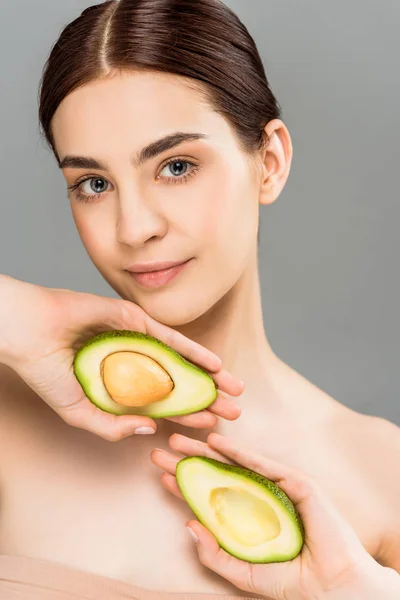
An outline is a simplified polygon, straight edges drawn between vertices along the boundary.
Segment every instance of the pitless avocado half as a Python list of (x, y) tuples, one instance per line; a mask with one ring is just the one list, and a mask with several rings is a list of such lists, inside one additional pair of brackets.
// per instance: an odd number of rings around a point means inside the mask
[(284, 491), (266, 477), (240, 466), (227, 464), (213, 459), (201, 456), (191, 456), (180, 460), (176, 468), (176, 479), (181, 492), (196, 517), (214, 536), (221, 547), (233, 556), (250, 563), (268, 563), (289, 561), (296, 557), (301, 551), (304, 541), (304, 528), (301, 518), (294, 505)]
[(124, 330), (117, 330), (98, 334), (90, 339), (77, 351), (74, 361), (74, 372), (86, 395), (96, 406), (105, 411), (116, 415), (129, 414), (145, 415), (154, 418), (160, 418), (188, 414), (205, 409), (215, 401), (218, 392), (214, 381), (210, 375), (185, 359), (177, 352), (156, 338), (139, 332)]
[[(139, 414), (157, 418), (188, 414), (207, 408), (217, 398), (217, 389), (211, 375), (189, 362), (174, 350), (159, 340), (142, 333), (127, 330), (104, 332), (91, 338), (77, 351), (74, 362), (74, 372), (87, 397), (102, 410), (118, 415), (127, 414)], [(221, 547), (237, 558), (254, 563), (280, 562), (293, 559), (301, 550), (303, 543), (303, 523), (292, 502), (277, 485), (259, 474), (239, 466), (231, 465), (201, 456), (183, 458), (177, 465), (176, 476), (178, 485), (185, 499), (200, 522), (212, 532)]]

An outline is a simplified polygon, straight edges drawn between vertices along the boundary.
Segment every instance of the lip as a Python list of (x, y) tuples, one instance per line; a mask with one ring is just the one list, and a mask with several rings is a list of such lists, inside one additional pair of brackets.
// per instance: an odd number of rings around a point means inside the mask
[(135, 265), (127, 270), (135, 280), (135, 281), (144, 287), (153, 289), (161, 287), (165, 285), (179, 274), (192, 259), (179, 263), (174, 262), (154, 263), (144, 263)]
[(162, 271), (182, 264), (188, 261), (174, 262), (170, 261), (168, 262), (155, 262), (139, 263), (128, 268), (127, 270), (134, 274), (141, 273), (148, 273), (158, 271)]

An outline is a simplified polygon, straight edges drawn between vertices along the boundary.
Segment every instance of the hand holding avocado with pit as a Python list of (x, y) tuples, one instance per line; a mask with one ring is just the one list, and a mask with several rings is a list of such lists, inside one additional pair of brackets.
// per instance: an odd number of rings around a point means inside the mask
[(226, 437), (211, 432), (206, 443), (177, 434), (172, 435), (169, 442), (171, 449), (184, 457), (159, 449), (153, 451), (151, 457), (154, 464), (163, 470), (162, 483), (167, 490), (188, 503), (198, 520), (191, 520), (186, 524), (196, 541), (199, 561), (243, 591), (264, 596), (270, 600), (381, 600), (394, 600), (400, 598), (400, 575), (394, 570), (380, 565), (366, 551), (353, 530), (312, 477), (239, 446)]
[[(136, 433), (152, 433), (157, 427), (154, 419), (145, 414), (112, 414), (96, 406), (85, 394), (74, 372), (75, 355), (90, 338), (108, 330), (133, 330), (156, 338), (211, 375), (218, 390), (215, 401), (197, 413), (165, 417), (188, 427), (203, 428), (214, 427), (218, 417), (234, 420), (240, 416), (240, 407), (223, 395), (239, 396), (243, 390), (243, 384), (223, 369), (219, 358), (213, 353), (174, 330), (154, 320), (133, 302), (63, 289), (53, 289), (21, 281), (5, 275), (0, 275), (0, 362), (10, 367), (69, 425), (88, 430), (110, 441), (117, 441)], [(115, 365), (109, 364), (111, 372)]]

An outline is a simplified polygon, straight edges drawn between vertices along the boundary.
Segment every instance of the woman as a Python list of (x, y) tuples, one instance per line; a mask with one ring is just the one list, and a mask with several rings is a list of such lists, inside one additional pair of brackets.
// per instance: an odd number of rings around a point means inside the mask
[[(276, 201), (289, 175), (292, 152), (291, 141), (268, 83), (254, 42), (236, 16), (221, 3), (211, 0), (173, 2), (120, 0), (91, 7), (63, 31), (50, 56), (41, 85), (40, 121), (68, 185), (74, 219), (88, 255), (105, 279), (123, 299), (137, 303), (149, 316), (218, 354), (227, 370), (247, 383), (239, 402), (244, 414), (231, 422), (219, 421), (217, 431), (269, 458), (312, 475), (353, 527), (364, 548), (380, 563), (399, 570), (398, 469), (399, 429), (387, 421), (358, 414), (339, 404), (288, 367), (273, 352), (264, 333), (257, 265), (258, 206)], [(186, 505), (164, 495), (148, 456), (155, 446), (152, 437), (130, 437), (110, 447), (107, 442), (65, 425), (19, 379), (8, 373), (2, 380), (2, 435), (4, 451), (12, 458), (2, 468), (1, 553), (57, 562), (75, 569), (109, 577), (141, 588), (174, 593), (237, 594), (237, 588), (194, 561), (181, 521), (192, 516)], [(179, 428), (165, 420), (158, 424), (157, 445), (166, 448), (169, 436)], [(154, 453), (152, 459), (173, 476), (169, 454), (166, 463)], [(165, 262), (182, 265), (151, 275), (151, 269), (163, 269)], [(194, 437), (206, 441), (196, 430)]]

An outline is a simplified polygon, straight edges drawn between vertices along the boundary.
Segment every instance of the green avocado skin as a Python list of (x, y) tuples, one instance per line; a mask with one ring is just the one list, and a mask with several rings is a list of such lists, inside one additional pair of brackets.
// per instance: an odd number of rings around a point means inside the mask
[[(200, 459), (202, 462), (207, 463), (221, 471), (244, 476), (265, 487), (278, 498), (292, 517), (299, 530), (303, 546), (304, 541), (305, 531), (301, 517), (293, 503), (284, 491), (272, 481), (260, 474), (244, 467), (225, 463), (212, 458), (201, 456), (189, 456), (180, 460), (176, 467), (176, 477), (178, 485), (188, 504), (198, 520), (206, 527), (208, 527), (203, 521), (192, 502), (189, 501), (180, 485), (180, 468), (185, 463)], [(285, 562), (294, 558), (294, 556), (287, 559), (274, 559), (273, 561), (268, 558), (264, 560), (252, 560), (244, 559), (248, 562), (258, 563), (281, 562)], [(235, 556), (230, 550), (218, 540), (219, 545), (228, 553)]]
[(198, 374), (207, 378), (210, 384), (211, 388), (214, 392), (207, 401), (202, 403), (199, 408), (194, 409), (189, 406), (184, 409), (175, 410), (171, 409), (148, 413), (148, 416), (155, 418), (166, 418), (172, 416), (176, 416), (190, 414), (199, 410), (203, 410), (214, 401), (218, 393), (218, 388), (210, 374), (196, 365), (186, 359), (175, 350), (160, 340), (148, 334), (142, 332), (129, 330), (112, 330), (100, 333), (90, 338), (79, 347), (75, 354), (73, 365), (73, 370), (75, 375), (89, 400), (102, 410), (114, 414), (138, 414), (147, 415), (145, 411), (126, 412), (124, 411), (116, 413), (113, 409), (99, 404), (96, 397), (87, 390), (81, 369), (80, 360), (82, 353), (102, 342), (109, 342), (118, 344), (118, 340), (129, 340), (136, 341), (143, 340), (157, 346), (172, 359), (176, 359), (182, 367), (189, 366), (192, 375)]

